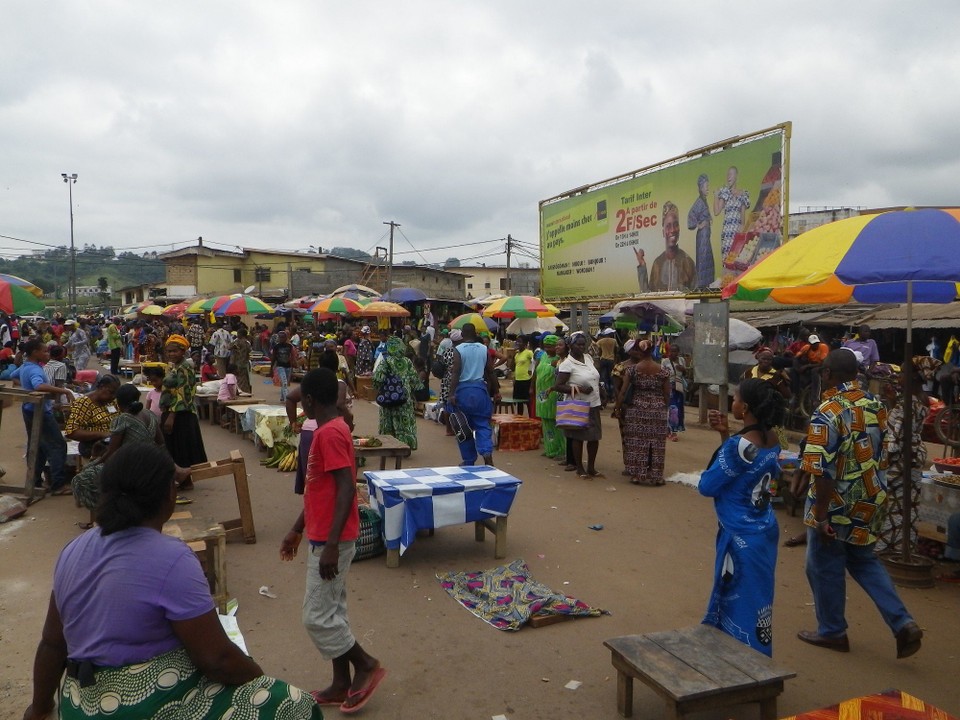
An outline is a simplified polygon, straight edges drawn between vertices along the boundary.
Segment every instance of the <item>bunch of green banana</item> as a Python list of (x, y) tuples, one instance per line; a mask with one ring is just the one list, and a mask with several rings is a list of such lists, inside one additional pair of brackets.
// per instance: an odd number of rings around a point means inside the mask
[(288, 453), (293, 450), (289, 445), (278, 443), (273, 446), (271, 455), (267, 458), (260, 461), (263, 466), (270, 468), (276, 468), (286, 455)]
[[(292, 448), (284, 454), (277, 466), (279, 471), (284, 472), (291, 472), (297, 469), (298, 454), (296, 448)], [(291, 446), (285, 446), (289, 448)]]

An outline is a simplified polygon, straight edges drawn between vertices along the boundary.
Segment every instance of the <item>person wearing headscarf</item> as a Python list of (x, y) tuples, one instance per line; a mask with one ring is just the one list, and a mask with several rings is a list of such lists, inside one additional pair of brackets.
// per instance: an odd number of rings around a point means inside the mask
[[(196, 377), (193, 369), (184, 361), (186, 353), (190, 346), (189, 341), (180, 334), (169, 335), (164, 348), (168, 369), (163, 381), (160, 402), (162, 427), (168, 451), (178, 466), (187, 467), (207, 461), (195, 403)], [(179, 486), (185, 490), (193, 486), (189, 480)]]
[(716, 269), (711, 239), (712, 216), (707, 200), (709, 193), (709, 177), (705, 174), (700, 174), (697, 180), (698, 197), (688, 213), (687, 224), (689, 230), (696, 230), (696, 242), (695, 247), (696, 255), (697, 287), (706, 288), (714, 282), (716, 274)]
[[(632, 484), (657, 486), (664, 484), (665, 445), (668, 432), (668, 409), (671, 390), (669, 373), (652, 358), (652, 343), (647, 339), (634, 345), (633, 352), (637, 354), (637, 363), (626, 372), (615, 407), (624, 417), (625, 447), (625, 465)], [(632, 386), (630, 402), (626, 402), (628, 393)]]
[[(639, 340), (631, 339), (624, 344), (624, 351), (627, 356), (625, 360), (615, 365), (611, 373), (613, 384), (613, 397), (618, 398), (623, 385), (625, 376), (628, 370), (634, 366), (640, 360), (640, 354), (634, 350)], [(626, 435), (624, 421), (624, 413), (621, 407), (615, 406), (612, 415), (618, 422), (621, 440), (622, 457), (626, 459)], [(623, 475), (630, 474), (624, 469)]]
[[(458, 329), (454, 329), (438, 346), (437, 355), (438, 361), (444, 366), (444, 373), (441, 379), (440, 391), (438, 397), (438, 407), (446, 409), (450, 393), (453, 371), (453, 355), (455, 346), (462, 342), (462, 332)], [(446, 426), (446, 434), (450, 436), (454, 434), (448, 422)]]
[(404, 344), (400, 338), (393, 336), (386, 341), (386, 348), (373, 374), (374, 387), (381, 393), (389, 379), (398, 379), (405, 391), (406, 397), (402, 403), (392, 406), (380, 405), (378, 433), (382, 435), (390, 435), (409, 446), (411, 450), (417, 449), (417, 430), (415, 412), (414, 392), (424, 386), (413, 365), (404, 352)]
[(355, 363), (355, 375), (359, 376), (370, 375), (373, 371), (373, 345), (370, 339), (370, 327), (366, 325), (360, 329), (361, 336), (357, 344), (357, 351)]
[(556, 426), (556, 409), (558, 394), (550, 391), (556, 380), (558, 360), (556, 350), (559, 339), (556, 335), (547, 335), (541, 341), (543, 354), (537, 362), (535, 370), (536, 413), (541, 422), (544, 445), (544, 455), (549, 458), (565, 458), (566, 438)]

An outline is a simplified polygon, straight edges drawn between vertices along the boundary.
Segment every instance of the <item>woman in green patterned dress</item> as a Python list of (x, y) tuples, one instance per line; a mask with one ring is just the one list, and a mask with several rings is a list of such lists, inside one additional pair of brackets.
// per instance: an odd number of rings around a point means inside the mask
[(380, 389), (388, 376), (393, 375), (400, 379), (406, 391), (406, 401), (398, 406), (390, 407), (379, 406), (379, 434), (392, 436), (409, 446), (411, 450), (417, 449), (417, 430), (415, 414), (415, 402), (413, 396), (414, 391), (422, 388), (423, 384), (412, 364), (404, 353), (404, 344), (398, 337), (394, 336), (387, 341), (386, 351), (374, 370), (373, 377), (374, 386)]
[(556, 425), (556, 408), (558, 396), (557, 392), (549, 392), (550, 388), (554, 385), (557, 373), (556, 368), (557, 362), (556, 349), (559, 339), (556, 335), (547, 335), (541, 342), (545, 354), (538, 361), (535, 370), (536, 396), (536, 414), (541, 421), (544, 443), (544, 455), (549, 458), (564, 458), (566, 446), (565, 436), (559, 431)]

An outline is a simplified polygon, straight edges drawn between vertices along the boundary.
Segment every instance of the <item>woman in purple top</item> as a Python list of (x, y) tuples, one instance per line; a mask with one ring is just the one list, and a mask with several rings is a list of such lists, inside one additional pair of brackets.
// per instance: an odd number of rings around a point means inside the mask
[(166, 450), (153, 444), (135, 443), (122, 446), (104, 466), (96, 518), (99, 526), (74, 539), (61, 553), (55, 568), (53, 590), (34, 666), (33, 699), (23, 718), (32, 720), (51, 716), (63, 673), (67, 670), (59, 696), (60, 718), (108, 717), (119, 719), (155, 717), (207, 718), (233, 714), (247, 718), (323, 718), (311, 695), (265, 675), (259, 666), (228, 639), (217, 616), (206, 579), (193, 552), (180, 540), (160, 533), (175, 508), (174, 464)]

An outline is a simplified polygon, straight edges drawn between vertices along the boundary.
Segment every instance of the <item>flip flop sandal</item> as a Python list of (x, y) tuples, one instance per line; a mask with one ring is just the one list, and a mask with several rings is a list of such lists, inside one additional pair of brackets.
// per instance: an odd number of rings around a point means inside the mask
[(182, 505), (191, 504), (193, 500), (182, 495), (176, 495), (176, 505)]
[(325, 695), (320, 691), (313, 691), (309, 693), (317, 705), (324, 706), (339, 706), (343, 704), (347, 697), (347, 693), (335, 696), (331, 695)]
[(783, 544), (784, 547), (796, 547), (807, 544), (806, 537), (789, 537)]
[(340, 711), (345, 714), (352, 714), (359, 711), (369, 700), (387, 673), (384, 668), (379, 667), (374, 670), (366, 687), (356, 691), (348, 691), (348, 700), (356, 698), (360, 698), (354, 705), (348, 706), (345, 703), (340, 706)]

